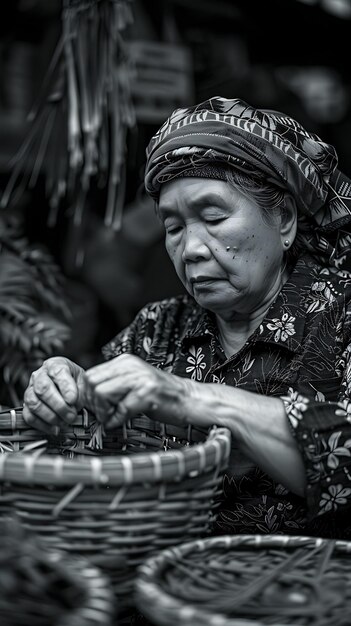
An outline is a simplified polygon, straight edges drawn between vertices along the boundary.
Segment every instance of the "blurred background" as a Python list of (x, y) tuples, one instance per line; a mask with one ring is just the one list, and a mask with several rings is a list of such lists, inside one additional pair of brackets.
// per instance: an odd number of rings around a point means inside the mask
[[(107, 179), (93, 168), (86, 179), (80, 171), (84, 196), (68, 193), (70, 172), (58, 173), (67, 145), (59, 141), (67, 134), (67, 112), (72, 104), (72, 90), (61, 86), (70, 83), (70, 50), (58, 47), (73, 15), (79, 18), (83, 30), (82, 11), (91, 11), (94, 4), (108, 4), (108, 0), (14, 0), (2, 4), (0, 24), (0, 181), (2, 232), (0, 239), (0, 346), (2, 354), (3, 397), (0, 402), (16, 402), (33, 363), (29, 355), (38, 350), (37, 359), (59, 351), (87, 367), (101, 360), (100, 347), (133, 319), (137, 311), (148, 302), (184, 292), (164, 251), (162, 228), (155, 217), (153, 204), (143, 193), (144, 150), (152, 135), (175, 108), (194, 104), (212, 96), (238, 97), (255, 106), (277, 109), (290, 115), (338, 149), (340, 167), (351, 176), (351, 76), (348, 51), (351, 32), (351, 0), (123, 0), (120, 4), (118, 39), (113, 42), (118, 49), (112, 70), (117, 77), (118, 89), (106, 115), (106, 128), (99, 138), (100, 162), (118, 149), (118, 197), (111, 201), (107, 195)], [(86, 39), (77, 53), (86, 72), (87, 90), (98, 89), (99, 73), (94, 66), (94, 43)], [(47, 73), (54, 60), (63, 57), (63, 65), (54, 82)], [(114, 131), (122, 137), (119, 148), (102, 149)], [(49, 101), (53, 116), (60, 105), (61, 127), (45, 111)], [(16, 373), (25, 353), (28, 362), (21, 381)], [(84, 94), (79, 93), (78, 115), (84, 115)], [(37, 320), (33, 312), (39, 305), (44, 313)], [(33, 320), (30, 330), (26, 329), (30, 309)], [(56, 178), (58, 182), (55, 194), (49, 183)], [(30, 280), (36, 287), (36, 294), (28, 292)], [(45, 306), (51, 308), (49, 327)], [(12, 264), (16, 254), (22, 265)], [(105, 40), (114, 35), (105, 29)], [(114, 105), (119, 111), (119, 118), (114, 117)], [(12, 387), (9, 401), (5, 389)], [(110, 202), (116, 207), (108, 214)], [(61, 327), (52, 321), (61, 318)], [(61, 161), (53, 158), (55, 149)], [(54, 285), (50, 271), (57, 277)]]

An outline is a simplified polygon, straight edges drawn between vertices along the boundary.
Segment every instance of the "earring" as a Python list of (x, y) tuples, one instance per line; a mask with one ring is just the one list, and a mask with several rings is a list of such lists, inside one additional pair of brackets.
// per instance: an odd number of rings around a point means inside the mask
[(286, 239), (283, 244), (285, 248), (289, 248), (290, 247), (290, 243), (289, 239)]

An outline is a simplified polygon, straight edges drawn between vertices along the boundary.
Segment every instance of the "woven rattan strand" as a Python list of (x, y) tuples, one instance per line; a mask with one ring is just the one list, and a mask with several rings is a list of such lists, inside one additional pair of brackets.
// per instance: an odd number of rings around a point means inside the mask
[(183, 543), (150, 556), (139, 568), (136, 580), (136, 603), (153, 624), (160, 626), (254, 626), (310, 626), (348, 626), (350, 622), (351, 596), (351, 542), (300, 536), (274, 535), (241, 535), (213, 537)]
[(2, 548), (0, 554), (0, 624), (4, 626), (115, 626), (116, 601), (109, 584), (108, 577), (99, 569), (80, 556), (67, 559), (63, 553), (49, 550), (37, 536), (12, 519), (10, 524), (0, 520), (0, 532), (2, 539)]
[(228, 429), (214, 427), (207, 431), (167, 427), (152, 422), (144, 416), (139, 416), (119, 430), (107, 433), (84, 412), (71, 427), (63, 430), (58, 437), (46, 436), (26, 426), (20, 408), (2, 412), (0, 416), (0, 516), (17, 516), (26, 527), (35, 531), (53, 548), (88, 557), (92, 562), (108, 572), (120, 604), (132, 602), (132, 589), (136, 568), (149, 555), (165, 547), (175, 545), (183, 541), (208, 535), (215, 517), (218, 498), (221, 491), (222, 475), (228, 463), (231, 443)]

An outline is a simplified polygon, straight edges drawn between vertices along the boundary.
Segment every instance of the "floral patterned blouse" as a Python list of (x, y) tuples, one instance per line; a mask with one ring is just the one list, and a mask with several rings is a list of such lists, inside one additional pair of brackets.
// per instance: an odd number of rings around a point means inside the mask
[[(301, 498), (291, 493), (282, 485), (275, 482), (248, 459), (233, 445), (232, 460), (223, 481), (224, 492), (215, 529), (215, 533), (285, 533), (351, 538), (351, 273), (323, 266), (313, 257), (307, 254), (299, 259), (289, 279), (269, 309), (265, 318), (238, 353), (227, 359), (220, 344), (214, 318), (189, 296), (183, 295), (146, 305), (130, 325), (103, 348), (104, 357), (111, 358), (125, 352), (133, 353), (155, 366), (178, 375), (198, 381), (230, 385), (261, 394), (281, 397), (285, 403), (287, 418), (304, 460), (307, 479), (306, 498)], [(264, 413), (256, 419), (265, 419)]]

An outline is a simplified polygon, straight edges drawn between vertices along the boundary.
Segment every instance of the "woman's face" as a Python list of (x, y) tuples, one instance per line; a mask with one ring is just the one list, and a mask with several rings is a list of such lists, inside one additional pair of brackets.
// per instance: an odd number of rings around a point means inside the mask
[(273, 218), (270, 223), (263, 219), (262, 211), (257, 204), (225, 181), (189, 177), (174, 180), (161, 186), (158, 211), (166, 230), (166, 247), (178, 275), (187, 290), (201, 306), (228, 320), (234, 317), (247, 315), (259, 310), (281, 286), (280, 280), (283, 261), (283, 241), (287, 238), (286, 227), (282, 226), (280, 215)]

